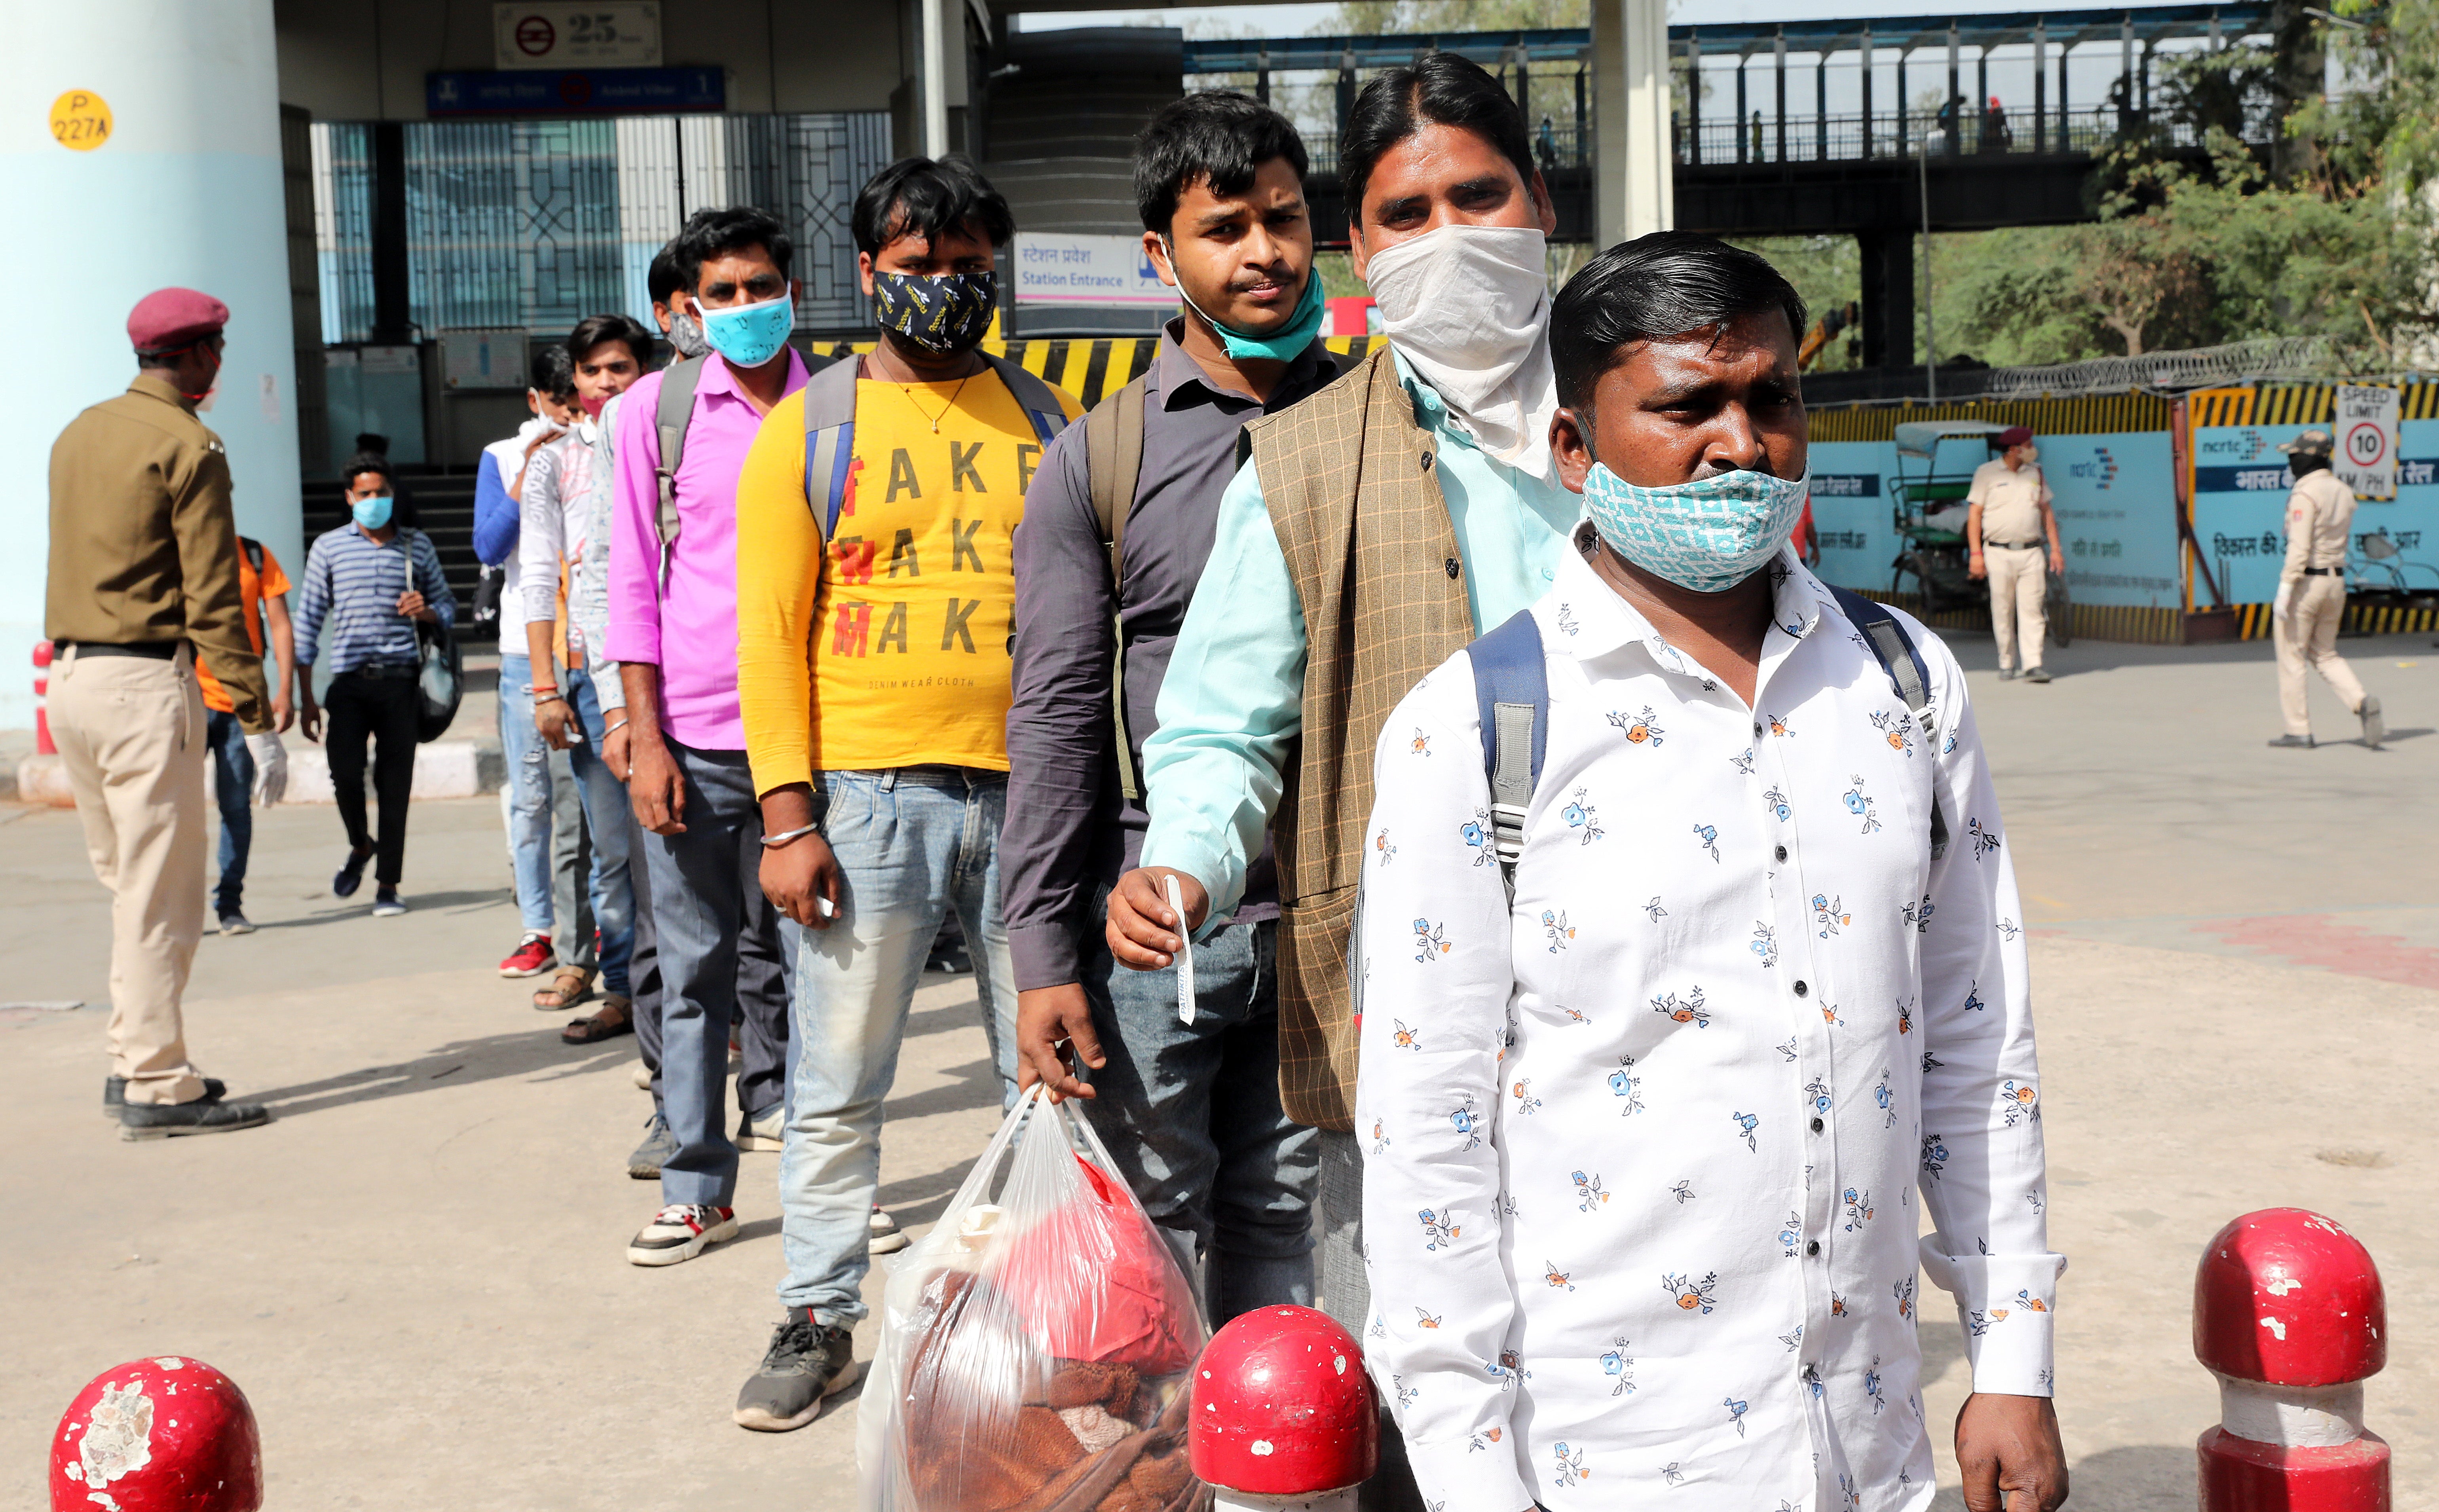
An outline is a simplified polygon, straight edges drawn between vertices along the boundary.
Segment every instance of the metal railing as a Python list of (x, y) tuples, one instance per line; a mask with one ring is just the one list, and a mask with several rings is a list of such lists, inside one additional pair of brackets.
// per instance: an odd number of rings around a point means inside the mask
[(2362, 354), (2326, 337), (2294, 337), (2250, 340), (2199, 348), (2172, 350), (2040, 367), (1995, 368), (1987, 372), (1984, 393), (1992, 396), (2104, 392), (2141, 387), (2181, 390), (2235, 384), (2257, 380), (2305, 380), (2343, 376), (2362, 368)]
[[(2002, 153), (2097, 154), (2124, 141), (2146, 141), (2163, 149), (2200, 147), (2203, 133), (2185, 121), (2153, 118), (2104, 105), (2046, 113), (2042, 120), (2008, 112), (1970, 113), (1958, 121), (1929, 111), (1789, 115), (1782, 121), (1772, 114), (1754, 114), (1741, 123), (1726, 117), (1705, 117), (1690, 127), (1681, 115), (1674, 124), (1673, 154), (1679, 164), (1706, 166), (1915, 156), (1927, 133), (1936, 133), (1933, 153), (1960, 157)], [(2257, 145), (2271, 139), (2266, 122), (2248, 122), (2243, 140)]]

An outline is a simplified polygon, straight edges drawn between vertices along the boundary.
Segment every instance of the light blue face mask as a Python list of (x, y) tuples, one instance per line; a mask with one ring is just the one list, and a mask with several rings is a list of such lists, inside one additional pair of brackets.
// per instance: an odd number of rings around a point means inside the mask
[[(1316, 270), (1308, 270), (1303, 294), (1291, 322), (1267, 337), (1239, 332), (1209, 316), (1184, 292), (1182, 281), (1178, 286), (1179, 297), (1207, 322), (1220, 337), (1229, 359), (1291, 361), (1302, 352), (1319, 329), (1325, 313), (1320, 279)], [(1172, 269), (1174, 265), (1173, 247), (1170, 252)]]
[(394, 495), (383, 494), (351, 501), (351, 513), (356, 524), (367, 530), (378, 530), (387, 525), (391, 519), (395, 502)]
[(784, 294), (777, 298), (754, 304), (720, 309), (702, 310), (703, 333), (711, 347), (735, 366), (746, 368), (759, 367), (780, 352), (792, 329), (793, 315), (792, 297)]
[(1809, 474), (1791, 480), (1742, 470), (1670, 487), (1647, 488), (1629, 484), (1596, 461), (1586, 477), (1583, 491), (1588, 513), (1601, 538), (1629, 562), (1680, 586), (1702, 593), (1721, 593), (1740, 583), (1775, 556), (1790, 538), (1808, 494)]

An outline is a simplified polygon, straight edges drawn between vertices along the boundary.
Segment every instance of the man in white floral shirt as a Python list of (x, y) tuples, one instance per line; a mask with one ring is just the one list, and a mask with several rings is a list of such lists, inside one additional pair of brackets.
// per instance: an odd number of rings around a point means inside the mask
[[(1620, 1507), (1918, 1512), (1935, 1490), (1916, 1332), (1917, 1263), (1957, 1300), (1975, 1386), (1955, 1428), (1968, 1507), (2051, 1512), (2068, 1485), (2052, 1403), (2052, 1313), (2063, 1259), (2048, 1250), (2038, 1079), (2017, 893), (1991, 781), (1959, 669), (1943, 644), (1905, 618), (1928, 696), (1917, 718), (1857, 622), (1786, 547), (1804, 497), (1807, 444), (1795, 360), (1801, 300), (1763, 259), (1703, 237), (1664, 232), (1603, 254), (1558, 295), (1550, 327), (1561, 407), (1550, 434), (1560, 475), (1590, 514), (1531, 620), (1451, 660), (1409, 694), (1380, 742), (1361, 940), (1363, 1018), (1356, 1126), (1364, 1139), (1372, 1371), (1391, 1395), (1426, 1500), (1476, 1512)], [(1524, 647), (1547, 678), (1530, 798), (1504, 865), (1473, 660), (1495, 639)]]

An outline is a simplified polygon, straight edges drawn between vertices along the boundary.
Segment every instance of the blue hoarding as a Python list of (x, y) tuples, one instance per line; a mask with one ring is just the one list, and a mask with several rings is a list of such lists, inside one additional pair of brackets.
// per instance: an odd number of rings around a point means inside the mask
[[(2077, 603), (2153, 607), (2181, 603), (2168, 434), (2163, 431), (2039, 436), (2039, 464), (2051, 488), (2073, 595)], [(1894, 441), (1814, 443), (1810, 450), (1813, 518), (1822, 551), (1822, 577), (1843, 587), (1888, 590), (1899, 543), (1893, 518), (1900, 476)], [(1990, 455), (1985, 443), (1976, 438), (1942, 442), (1936, 461), (1938, 474), (1961, 479)], [(1927, 470), (1922, 460), (1907, 458), (1905, 475), (1919, 481)]]
[[(2197, 539), (2223, 594), (2234, 603), (2263, 603), (2274, 597), (2286, 549), (2284, 511), (2290, 482), (2279, 446), (2306, 428), (2300, 424), (2197, 428), (2195, 435), (2194, 518)], [(2358, 544), (2353, 577), (2360, 586), (2407, 588), (2426, 592), (2439, 587), (2439, 420), (2406, 420), (2400, 425), (2398, 487), (2394, 500), (2360, 500), (2354, 521), (2356, 540), (2383, 530), (2397, 550), (2393, 567), (2367, 563)]]

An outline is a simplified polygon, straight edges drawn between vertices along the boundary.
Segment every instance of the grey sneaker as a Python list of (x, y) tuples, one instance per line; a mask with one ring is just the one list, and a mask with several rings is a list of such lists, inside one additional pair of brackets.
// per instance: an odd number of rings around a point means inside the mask
[(2316, 745), (2311, 736), (2304, 735), (2285, 734), (2267, 742), (2270, 748), (2312, 749)]
[(647, 1122), (645, 1139), (628, 1158), (628, 1174), (634, 1180), (658, 1180), (665, 1162), (675, 1157), (680, 1147), (662, 1115), (656, 1112)]
[(257, 932), (257, 927), (240, 911), (234, 910), (219, 915), (217, 918), (218, 934), (228, 936), (249, 934)]
[(2036, 666), (2027, 669), (2022, 675), (2025, 681), (2035, 684), (2048, 684), (2053, 680), (2043, 667)]
[(778, 1152), (784, 1148), (785, 1121), (784, 1103), (774, 1105), (760, 1115), (742, 1115), (735, 1140), (738, 1149), (746, 1152)]
[(268, 1110), (263, 1105), (198, 1099), (184, 1104), (169, 1105), (126, 1104), (120, 1114), (120, 1138), (128, 1143), (193, 1135), (220, 1133), (260, 1127), (271, 1121)]
[(2013, 681), (2020, 675), (2015, 668), (2008, 667), (2003, 667), (1998, 669), (1998, 676), (2001, 681)]
[(886, 1254), (905, 1249), (910, 1241), (896, 1224), (891, 1217), (877, 1204), (872, 1208), (868, 1223), (868, 1252), (873, 1254)]
[(2366, 747), (2376, 750), (2382, 748), (2386, 732), (2379, 701), (2376, 697), (2366, 696), (2358, 712), (2362, 726), (2362, 741)]
[(758, 1368), (740, 1390), (733, 1418), (740, 1427), (761, 1432), (787, 1432), (805, 1426), (818, 1415), (822, 1402), (856, 1379), (850, 1330), (817, 1322), (808, 1310), (792, 1309), (789, 1319), (777, 1326)]
[[(106, 1076), (102, 1110), (107, 1119), (116, 1122), (120, 1120), (125, 1102), (126, 1078), (114, 1075)], [(205, 1093), (198, 1102), (217, 1102), (225, 1095), (225, 1084), (220, 1078), (203, 1077)]]

